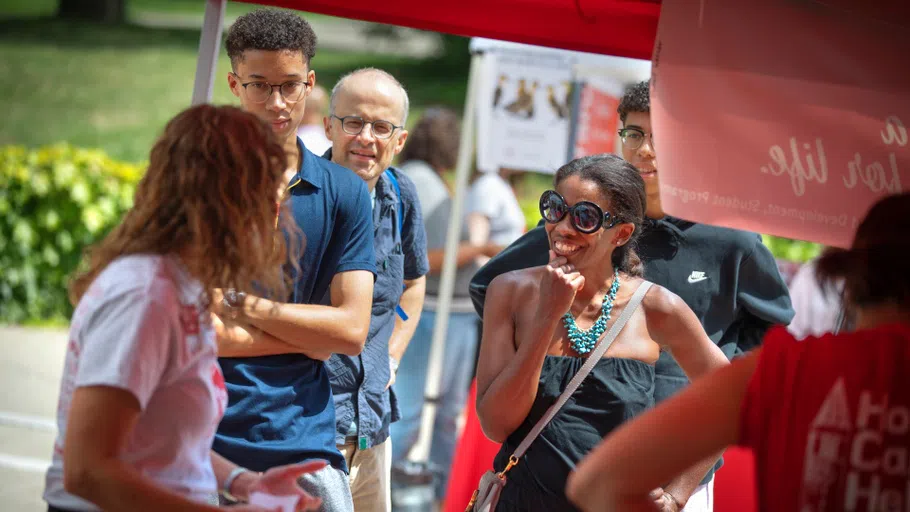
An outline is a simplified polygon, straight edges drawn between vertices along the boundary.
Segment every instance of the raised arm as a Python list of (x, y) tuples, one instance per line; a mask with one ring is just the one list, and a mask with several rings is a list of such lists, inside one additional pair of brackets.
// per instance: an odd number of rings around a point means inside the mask
[(578, 465), (568, 480), (567, 493), (569, 499), (585, 512), (611, 512), (645, 510), (653, 510), (649, 492), (698, 462), (737, 442), (740, 429), (740, 412), (748, 384), (755, 370), (758, 356), (756, 351), (696, 382), (688, 388), (637, 418), (621, 426), (611, 434)]
[[(540, 290), (536, 293), (537, 305), (534, 325), (524, 326), (522, 331), (530, 334), (516, 346), (516, 336), (513, 304), (516, 296), (528, 293), (520, 291), (519, 274), (506, 274), (498, 277), (491, 283), (483, 327), (483, 334), (477, 376), (477, 412), (482, 427), (488, 438), (501, 443), (526, 419), (536, 397), (542, 367), (555, 331), (562, 315), (570, 307), (576, 292), (584, 285), (584, 278), (573, 269), (567, 274), (559, 267), (568, 264), (564, 258), (554, 258), (541, 273)], [(527, 304), (526, 296), (523, 303)]]
[[(648, 293), (644, 302), (648, 328), (653, 339), (670, 352), (691, 381), (729, 364), (724, 354), (708, 337), (698, 319), (681, 298), (662, 287), (656, 286)], [(689, 497), (721, 455), (720, 451), (696, 463), (686, 471), (679, 474), (660, 490), (670, 494), (664, 498), (659, 491), (656, 496), (659, 502), (664, 506), (664, 510), (674, 510), (676, 505), (684, 506)]]

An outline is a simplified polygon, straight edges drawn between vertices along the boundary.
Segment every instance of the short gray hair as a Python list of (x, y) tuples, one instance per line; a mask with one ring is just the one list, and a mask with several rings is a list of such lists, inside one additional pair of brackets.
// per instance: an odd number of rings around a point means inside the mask
[(397, 86), (401, 90), (403, 110), (401, 122), (402, 126), (406, 125), (407, 119), (409, 112), (409, 99), (408, 94), (404, 86), (391, 74), (383, 70), (376, 68), (361, 68), (346, 74), (339, 79), (332, 89), (330, 98), (329, 111), (330, 115), (334, 115), (337, 95), (343, 88), (346, 81), (351, 78), (363, 74), (376, 74), (388, 80)]

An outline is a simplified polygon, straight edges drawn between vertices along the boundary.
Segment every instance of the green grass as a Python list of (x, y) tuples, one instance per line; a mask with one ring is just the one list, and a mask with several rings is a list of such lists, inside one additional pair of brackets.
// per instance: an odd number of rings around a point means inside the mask
[[(82, 147), (102, 148), (115, 158), (131, 161), (144, 160), (153, 141), (168, 119), (190, 104), (199, 40), (199, 30), (155, 29), (127, 25), (111, 26), (48, 19), (0, 20), (0, 111), (4, 112), (4, 121), (0, 126), (0, 144), (20, 144), (32, 147), (63, 141)], [(440, 103), (459, 108), (464, 99), (467, 71), (449, 69), (435, 61), (426, 62), (409, 58), (319, 51), (313, 62), (318, 81), (329, 88), (343, 73), (367, 65), (383, 68), (395, 75), (408, 87), (414, 108), (413, 121), (429, 103)], [(228, 59), (223, 55), (219, 58), (213, 103), (234, 105), (237, 101), (228, 90), (225, 76), (229, 68)]]
[[(126, 0), (127, 18), (133, 18), (144, 13), (151, 13), (192, 16), (203, 16), (205, 5), (205, 0)], [(42, 17), (53, 16), (56, 11), (58, 0), (3, 0), (0, 4), (0, 18), (13, 17)], [(229, 18), (233, 18), (259, 8), (263, 5), (229, 0), (226, 4), (225, 15)], [(328, 19), (332, 17), (311, 13), (306, 15), (307, 19), (312, 19), (316, 17)]]

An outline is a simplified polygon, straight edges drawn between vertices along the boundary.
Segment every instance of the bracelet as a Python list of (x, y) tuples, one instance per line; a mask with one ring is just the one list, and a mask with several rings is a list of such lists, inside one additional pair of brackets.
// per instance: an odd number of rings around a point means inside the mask
[(667, 496), (672, 500), (676, 507), (676, 510), (680, 511), (683, 510), (683, 507), (674, 495), (664, 490), (663, 494)]
[(238, 476), (246, 472), (251, 472), (247, 469), (239, 466), (233, 469), (223, 483), (222, 494), (226, 499), (232, 502), (238, 502), (242, 501), (230, 492), (231, 485)]

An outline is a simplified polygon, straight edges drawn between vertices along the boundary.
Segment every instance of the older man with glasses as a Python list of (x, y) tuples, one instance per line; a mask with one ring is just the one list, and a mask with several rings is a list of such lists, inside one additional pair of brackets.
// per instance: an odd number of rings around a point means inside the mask
[(359, 356), (335, 354), (328, 361), (336, 412), (336, 442), (350, 469), (350, 481), (355, 510), (359, 512), (388, 512), (392, 509), (390, 476), (392, 459), (390, 425), (399, 419), (400, 413), (392, 386), (398, 365), (415, 331), (423, 307), (428, 263), (426, 236), (416, 186), (405, 174), (390, 166), (393, 159), (403, 148), (409, 133), (404, 128), (410, 104), (406, 90), (394, 77), (382, 70), (369, 68), (355, 71), (341, 78), (332, 90), (325, 132), (332, 145), (324, 157), (355, 172), (366, 184), (372, 196), (372, 219), (377, 276), (373, 289), (373, 305), (366, 345)]
[[(637, 168), (645, 181), (647, 222), (639, 241), (638, 252), (644, 264), (645, 278), (679, 295), (697, 315), (710, 338), (731, 358), (735, 357), (759, 345), (766, 330), (773, 324), (788, 324), (794, 315), (788, 291), (774, 259), (757, 234), (690, 222), (666, 215), (660, 206), (658, 163), (650, 118), (649, 80), (632, 86), (621, 100), (618, 111), (623, 127), (619, 132), (622, 142), (622, 156)], [(475, 308), (482, 317), (486, 288), (496, 276), (512, 270), (547, 264), (548, 240), (543, 227), (538, 226), (493, 259), (477, 272), (471, 283), (471, 293)], [(688, 496), (657, 495), (656, 500), (663, 511), (683, 510), (697, 512), (713, 510), (713, 472), (722, 465), (719, 461), (700, 482), (690, 482), (693, 492)], [(682, 389), (688, 382), (685, 375), (669, 354), (662, 353), (657, 363), (654, 396), (657, 402)]]

